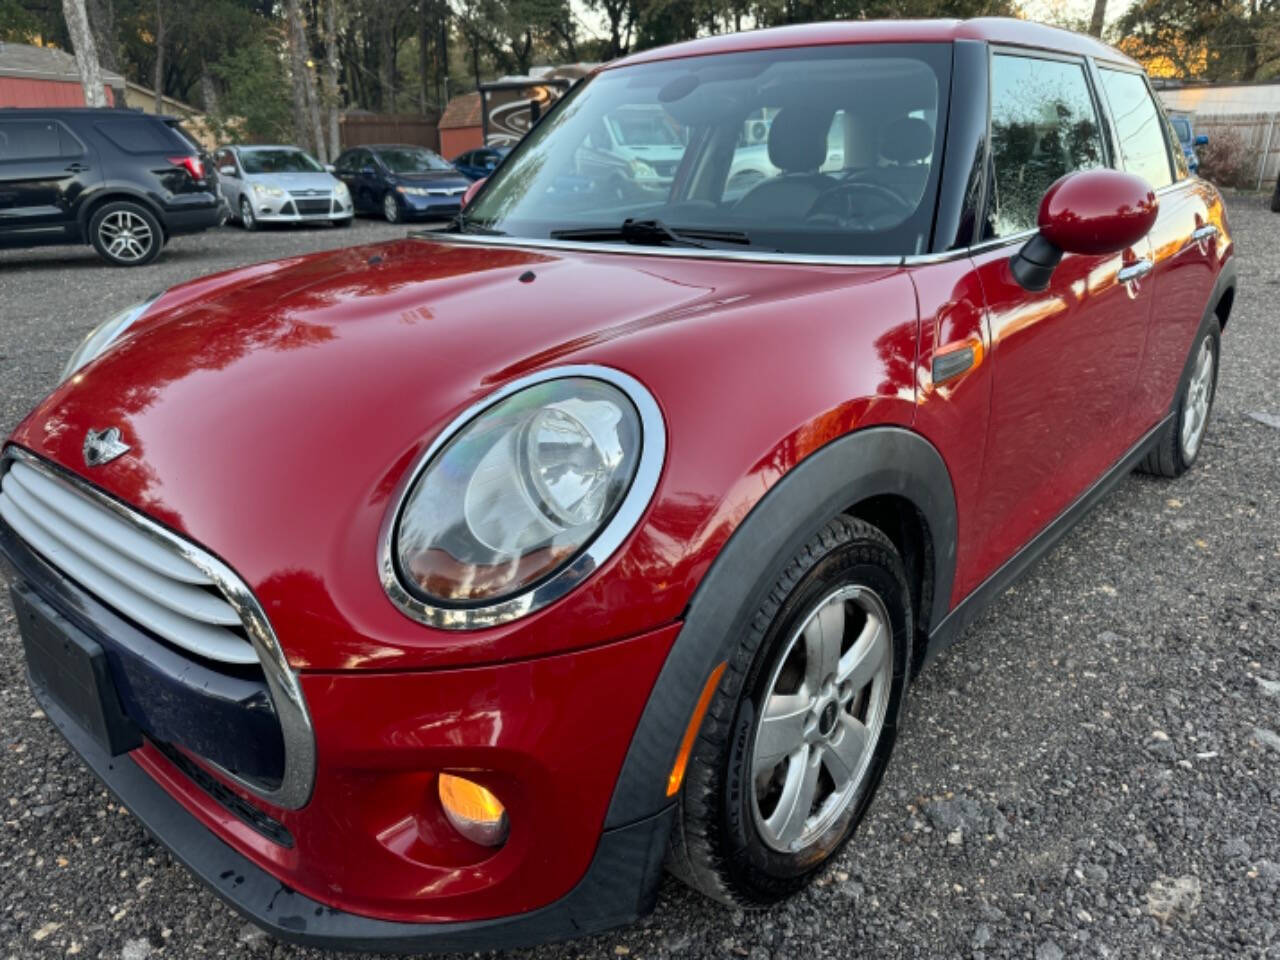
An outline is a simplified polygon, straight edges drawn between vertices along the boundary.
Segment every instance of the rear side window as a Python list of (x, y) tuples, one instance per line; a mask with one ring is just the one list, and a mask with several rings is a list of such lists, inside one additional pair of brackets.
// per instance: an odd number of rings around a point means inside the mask
[(1124, 170), (1141, 176), (1157, 189), (1172, 183), (1171, 163), (1162, 118), (1154, 102), (1143, 75), (1102, 68), (1100, 72), (1104, 89), (1114, 123)]
[(193, 149), (176, 133), (163, 123), (137, 116), (124, 116), (98, 121), (95, 125), (96, 130), (120, 149), (129, 153), (140, 153), (178, 152), (185, 155)]
[(60, 123), (50, 120), (0, 120), (0, 162), (80, 156), (83, 152), (79, 143)]
[(1098, 116), (1082, 63), (1000, 54), (992, 58), (991, 141), (993, 175), (986, 236), (1005, 237), (1036, 228), (1040, 202), (1048, 187), (1067, 173), (1102, 166), (1104, 154)]

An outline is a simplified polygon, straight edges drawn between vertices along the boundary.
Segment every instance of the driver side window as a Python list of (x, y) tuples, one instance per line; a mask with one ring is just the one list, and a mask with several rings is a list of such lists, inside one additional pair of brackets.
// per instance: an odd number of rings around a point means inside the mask
[(1097, 112), (1082, 63), (999, 53), (993, 57), (991, 95), (991, 181), (984, 238), (1008, 237), (1036, 228), (1040, 201), (1050, 185), (1067, 173), (1103, 166), (1104, 154)]

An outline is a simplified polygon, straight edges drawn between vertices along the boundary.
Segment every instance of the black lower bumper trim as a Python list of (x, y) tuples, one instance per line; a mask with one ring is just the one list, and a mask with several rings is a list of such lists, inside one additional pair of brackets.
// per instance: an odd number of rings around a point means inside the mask
[(510, 949), (588, 935), (629, 923), (653, 910), (674, 809), (670, 806), (651, 818), (604, 832), (588, 872), (573, 890), (555, 903), (532, 912), (482, 921), (430, 924), (393, 922), (355, 915), (328, 907), (287, 887), (215, 836), (127, 755), (112, 758), (33, 683), (35, 697), (60, 732), (111, 791), (170, 852), (234, 909), (274, 936), (294, 943), (338, 949), (408, 953)]

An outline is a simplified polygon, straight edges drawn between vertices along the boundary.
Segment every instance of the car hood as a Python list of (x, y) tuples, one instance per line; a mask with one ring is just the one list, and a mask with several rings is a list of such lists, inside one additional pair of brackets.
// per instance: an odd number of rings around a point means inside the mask
[(333, 189), (338, 181), (331, 175), (326, 172), (297, 172), (290, 173), (250, 174), (245, 177), (250, 182), (255, 182), (278, 187), (288, 190), (320, 190), (329, 191)]
[[(659, 401), (686, 388), (698, 355), (714, 367), (730, 312), (755, 311), (745, 328), (763, 362), (778, 350), (767, 339), (795, 336), (777, 317), (815, 315), (802, 301), (825, 295), (842, 317), (856, 315), (856, 286), (898, 273), (892, 296), (915, 319), (910, 280), (893, 268), (808, 268), (646, 255), (548, 251), (409, 238), (248, 267), (186, 284), (166, 293), (118, 343), (53, 392), (15, 431), (14, 441), (78, 474), (225, 559), (256, 592), (296, 667), (335, 669), (384, 661), (416, 664), (483, 659), (499, 638), (429, 630), (401, 615), (383, 595), (376, 571), (377, 542), (390, 505), (414, 460), (455, 416), (505, 383), (539, 369), (570, 363), (599, 363), (622, 370), (647, 384)], [(103, 467), (87, 467), (82, 451), (87, 430), (117, 427), (131, 451)], [(545, 638), (526, 628), (518, 640), (535, 646), (523, 656), (573, 642), (561, 633)], [(700, 344), (680, 349), (665, 335), (699, 327)], [(733, 395), (753, 373), (719, 390), (719, 403), (751, 404)], [(868, 334), (850, 348), (875, 356), (883, 347)], [(858, 389), (846, 375), (840, 390)], [(696, 475), (714, 478), (704, 463)], [(597, 600), (592, 615), (608, 613)]]
[(394, 182), (409, 185), (431, 186), (436, 187), (469, 186), (470, 181), (457, 171), (439, 171), (426, 173), (408, 174), (391, 174), (390, 179)]

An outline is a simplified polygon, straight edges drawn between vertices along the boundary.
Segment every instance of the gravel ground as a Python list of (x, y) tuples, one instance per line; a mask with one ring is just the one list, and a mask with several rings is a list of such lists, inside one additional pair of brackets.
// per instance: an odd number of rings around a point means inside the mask
[[(1280, 293), (1280, 218), (1247, 196), (1230, 200), (1241, 260), (1241, 292), (1226, 337), (1216, 413), (1197, 469), (1177, 483), (1132, 476), (923, 676), (911, 691), (906, 724), (886, 781), (856, 841), (816, 887), (769, 913), (725, 912), (668, 880), (656, 913), (632, 929), (520, 956), (741, 957), (1065, 958), (1280, 957), (1280, 386), (1273, 297)], [(271, 941), (198, 886), (98, 785), (36, 711), (26, 689), (12, 614), (5, 603), (0, 620), (0, 957), (320, 957)], [(0, 252), (0, 427), (8, 430), (51, 384), (64, 358), (94, 321), (162, 286), (205, 272), (286, 253), (401, 234), (399, 229), (360, 223), (351, 231), (318, 230), (249, 235), (227, 229), (180, 241), (150, 270), (117, 270), (101, 266), (89, 251)]]

